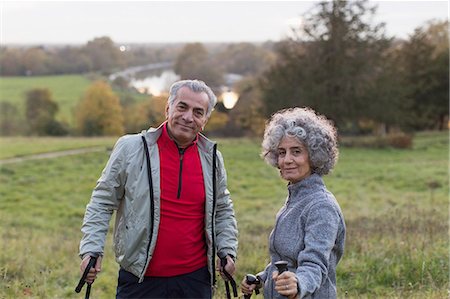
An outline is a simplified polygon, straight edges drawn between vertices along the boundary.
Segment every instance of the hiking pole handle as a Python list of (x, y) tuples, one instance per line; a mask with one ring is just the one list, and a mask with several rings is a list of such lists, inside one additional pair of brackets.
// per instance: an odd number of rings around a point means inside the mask
[(223, 272), (226, 277), (229, 280), (225, 280), (225, 284), (227, 296), (228, 299), (232, 298), (231, 297), (229, 289), (229, 283), (231, 283), (232, 288), (233, 292), (233, 295), (235, 298), (238, 297), (237, 288), (236, 282), (235, 281), (231, 275), (225, 270), (225, 267), (227, 263), (227, 259), (228, 258), (224, 257), (220, 259), (221, 265), (223, 269)]
[[(95, 267), (96, 261), (97, 261), (97, 257), (91, 256), (89, 262), (84, 271), (82, 277), (81, 277), (77, 286), (75, 289), (76, 294), (81, 292), (81, 290), (86, 282), (85, 280), (91, 268)], [(88, 289), (90, 293), (90, 284), (88, 284)], [(90, 295), (86, 292), (87, 294), (85, 295)]]
[(277, 261), (279, 262), (275, 262), (275, 266), (276, 266), (279, 273), (277, 274), (280, 274), (286, 271), (288, 271), (288, 266), (287, 268), (288, 262), (286, 261)]
[[(248, 285), (252, 285), (254, 284), (258, 286), (260, 283), (259, 279), (255, 276), (251, 274), (247, 274), (246, 277), (246, 282)], [(249, 295), (244, 295), (244, 298), (246, 299), (250, 299), (252, 294), (247, 294)], [(258, 295), (259, 293), (259, 289), (257, 288), (255, 288), (255, 294)]]

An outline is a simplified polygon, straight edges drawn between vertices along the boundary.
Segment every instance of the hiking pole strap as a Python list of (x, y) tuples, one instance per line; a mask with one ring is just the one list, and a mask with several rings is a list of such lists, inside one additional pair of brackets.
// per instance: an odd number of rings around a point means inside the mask
[(225, 279), (225, 286), (227, 295), (227, 299), (231, 299), (231, 296), (229, 288), (229, 283), (231, 283), (232, 288), (234, 297), (238, 297), (237, 286), (235, 281), (231, 275), (225, 270), (225, 266), (227, 263), (227, 258), (225, 257), (223, 258), (221, 258), (221, 265), (223, 269), (223, 272), (227, 279), (226, 281)]

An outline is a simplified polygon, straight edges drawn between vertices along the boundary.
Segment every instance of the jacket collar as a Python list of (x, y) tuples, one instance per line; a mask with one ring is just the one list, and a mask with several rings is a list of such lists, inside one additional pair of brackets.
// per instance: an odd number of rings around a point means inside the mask
[(288, 186), (289, 196), (293, 198), (302, 197), (308, 196), (309, 195), (324, 187), (325, 186), (322, 177), (317, 174), (314, 173), (302, 180), (294, 184), (289, 184)]
[[(154, 145), (162, 134), (163, 130), (164, 123), (162, 123), (158, 128), (154, 128), (152, 127), (147, 130), (144, 130), (140, 133), (145, 136), (149, 145)], [(215, 142), (212, 141), (202, 134), (200, 132), (197, 137), (197, 141), (196, 142), (199, 150), (206, 152), (212, 152)]]

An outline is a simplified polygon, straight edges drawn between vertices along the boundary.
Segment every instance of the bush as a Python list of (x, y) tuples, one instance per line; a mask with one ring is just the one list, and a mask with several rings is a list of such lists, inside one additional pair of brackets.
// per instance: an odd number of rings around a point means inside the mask
[(408, 149), (412, 148), (413, 135), (402, 133), (392, 133), (387, 135), (381, 136), (369, 136), (347, 137), (341, 137), (339, 141), (340, 146), (347, 147), (372, 148), (387, 148)]

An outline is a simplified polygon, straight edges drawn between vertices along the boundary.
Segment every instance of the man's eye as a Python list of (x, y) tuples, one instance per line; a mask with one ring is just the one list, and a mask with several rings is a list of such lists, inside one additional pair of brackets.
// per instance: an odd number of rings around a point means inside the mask
[(195, 110), (194, 112), (196, 116), (201, 117), (204, 115), (204, 112), (200, 110)]
[(278, 151), (278, 155), (280, 156), (284, 156), (286, 152), (284, 151)]

